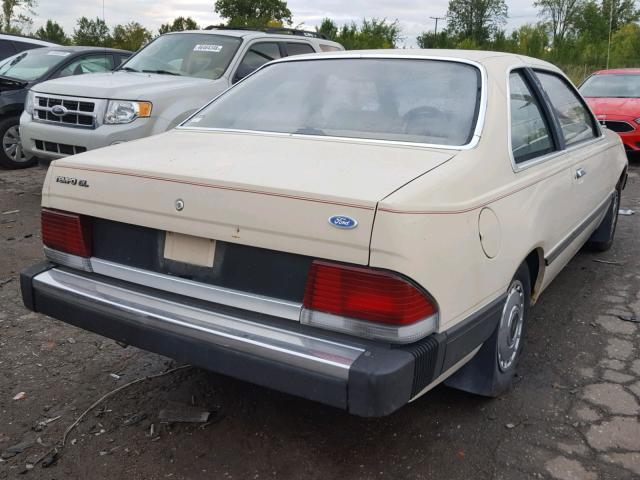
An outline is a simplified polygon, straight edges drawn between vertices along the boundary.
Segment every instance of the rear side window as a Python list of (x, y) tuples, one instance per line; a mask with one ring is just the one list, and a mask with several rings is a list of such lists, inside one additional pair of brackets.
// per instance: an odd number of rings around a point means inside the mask
[(568, 84), (566, 80), (554, 74), (546, 72), (536, 71), (536, 74), (543, 88), (550, 100), (551, 104), (557, 115), (565, 142), (568, 146), (597, 137), (597, 131), (593, 118), (588, 109), (582, 100)]
[(287, 54), (288, 56), (292, 56), (296, 55), (305, 54), (315, 53), (315, 50), (309, 44), (303, 43), (292, 43), (290, 42), (286, 44)]
[(511, 135), (511, 147), (516, 165), (554, 151), (554, 147), (548, 124), (538, 101), (532, 92), (522, 73), (518, 72), (512, 72), (509, 79), (510, 91)]
[(329, 52), (342, 51), (339, 47), (332, 45), (326, 44), (322, 44), (321, 42), (320, 47), (321, 51), (324, 52)]

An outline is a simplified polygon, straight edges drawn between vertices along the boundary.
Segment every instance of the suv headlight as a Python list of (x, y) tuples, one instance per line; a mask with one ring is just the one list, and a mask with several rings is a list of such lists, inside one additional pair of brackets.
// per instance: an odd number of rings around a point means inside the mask
[(33, 111), (35, 95), (33, 91), (29, 90), (26, 97), (25, 102), (24, 109), (28, 114), (32, 115)]
[(635, 119), (635, 122), (638, 124), (640, 124), (640, 118)]
[(105, 114), (104, 123), (107, 124), (124, 124), (129, 123), (138, 118), (143, 118), (151, 116), (152, 104), (148, 102), (128, 101), (118, 100), (109, 100)]

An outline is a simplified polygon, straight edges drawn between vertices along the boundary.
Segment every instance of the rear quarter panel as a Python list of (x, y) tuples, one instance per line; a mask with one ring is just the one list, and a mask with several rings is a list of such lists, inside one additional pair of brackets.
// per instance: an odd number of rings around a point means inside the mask
[[(487, 115), (481, 140), (475, 148), (461, 152), (450, 161), (379, 202), (372, 235), (370, 265), (400, 271), (424, 287), (438, 302), (440, 310), (440, 330), (446, 330), (503, 294), (519, 266), (532, 251), (540, 253), (540, 272), (534, 295), (538, 295), (573, 256), (591, 232), (584, 235), (546, 271), (542, 260), (547, 252), (561, 241), (579, 220), (567, 223), (572, 217), (566, 207), (577, 201), (572, 185), (572, 169), (577, 160), (571, 156), (561, 155), (556, 159), (516, 173), (513, 168), (509, 154), (508, 127), (508, 103), (506, 99), (506, 73), (509, 67), (524, 65), (496, 60), (496, 64), (487, 66), (489, 81)], [(497, 255), (490, 259), (483, 251), (478, 224), (482, 208), (490, 208), (497, 217), (499, 226), (499, 247)], [(601, 141), (610, 145), (608, 174), (599, 180), (613, 190), (625, 166), (619, 141), (608, 136)]]

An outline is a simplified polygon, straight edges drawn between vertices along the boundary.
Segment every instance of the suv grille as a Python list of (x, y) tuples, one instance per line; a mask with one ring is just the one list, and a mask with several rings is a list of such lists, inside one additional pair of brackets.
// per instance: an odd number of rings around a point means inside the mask
[(34, 140), (37, 150), (61, 154), (68, 155), (72, 155), (80, 153), (86, 152), (86, 147), (69, 145), (50, 142), (39, 140)]
[(35, 120), (44, 122), (55, 123), (84, 128), (96, 128), (95, 102), (76, 99), (67, 99), (41, 96), (36, 94), (33, 116)]
[(621, 133), (634, 131), (634, 127), (630, 123), (623, 121), (604, 120), (600, 122), (609, 129), (615, 132)]

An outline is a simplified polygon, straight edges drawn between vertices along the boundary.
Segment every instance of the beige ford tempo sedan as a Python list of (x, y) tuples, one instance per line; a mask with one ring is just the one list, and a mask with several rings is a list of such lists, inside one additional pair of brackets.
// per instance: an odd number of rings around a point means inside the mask
[(440, 382), (481, 395), (496, 396), (509, 388), (520, 358), (531, 305), (585, 243), (601, 251), (612, 246), (620, 197), (626, 181), (627, 159), (618, 135), (601, 128), (575, 88), (555, 66), (532, 58), (492, 52), (405, 50), (301, 56), (270, 63), (218, 97), (175, 130), (161, 135), (62, 159), (51, 164), (43, 189), (42, 236), (47, 261), (24, 270), (20, 279), (26, 307), (105, 336), (230, 376), (331, 405), (361, 416), (383, 416), (424, 394)]

